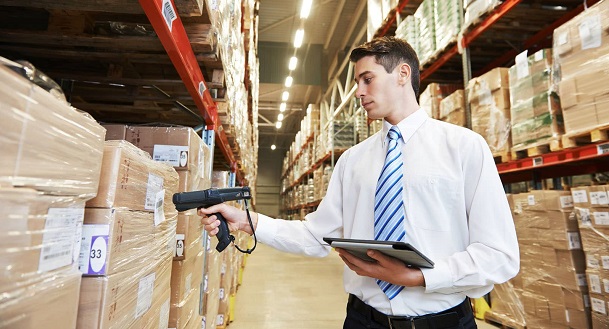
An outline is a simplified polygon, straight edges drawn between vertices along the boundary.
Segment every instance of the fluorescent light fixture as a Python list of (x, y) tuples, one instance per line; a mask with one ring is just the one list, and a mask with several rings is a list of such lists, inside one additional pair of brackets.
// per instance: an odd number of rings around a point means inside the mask
[(289, 98), (289, 93), (288, 91), (284, 91), (282, 94), (282, 101), (284, 101), (284, 102), (288, 100)]
[(294, 47), (297, 48), (301, 47), (304, 37), (304, 30), (302, 29), (298, 29), (296, 32), (294, 42)]
[(291, 87), (293, 82), (293, 78), (291, 76), (287, 76), (285, 82), (285, 87), (287, 87), (287, 88)]
[(272, 145), (271, 146), (271, 150), (275, 150), (276, 149), (276, 145), (274, 144)]
[(294, 56), (290, 58), (289, 63), (289, 70), (291, 71), (295, 70), (298, 62), (298, 58)]
[(279, 121), (275, 123), (277, 124), (275, 125), (277, 129), (280, 129), (282, 127), (282, 123), (283, 122)]
[(281, 112), (278, 116), (277, 120), (280, 121), (282, 121), (284, 118), (284, 116)]
[(301, 9), (300, 13), (300, 17), (301, 19), (305, 19), (309, 16), (312, 5), (312, 0), (303, 0)]
[(279, 112), (284, 112), (286, 109), (286, 105), (287, 107), (286, 103), (281, 103), (280, 106), (279, 110), (281, 111)]

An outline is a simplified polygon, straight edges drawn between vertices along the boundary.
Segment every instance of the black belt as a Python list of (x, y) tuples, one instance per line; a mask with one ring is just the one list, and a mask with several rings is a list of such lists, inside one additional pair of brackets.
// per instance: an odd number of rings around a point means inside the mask
[(472, 313), (471, 305), (468, 297), (458, 305), (447, 310), (437, 313), (414, 317), (396, 316), (387, 315), (368, 305), (352, 294), (349, 294), (348, 306), (360, 313), (369, 317), (380, 324), (384, 324), (391, 329), (412, 329), (451, 328), (459, 325), (460, 319), (467, 315)]

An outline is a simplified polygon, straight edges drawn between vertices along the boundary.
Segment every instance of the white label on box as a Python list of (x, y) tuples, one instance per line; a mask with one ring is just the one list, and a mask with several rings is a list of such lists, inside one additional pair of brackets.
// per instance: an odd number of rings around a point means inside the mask
[(609, 293), (609, 279), (603, 279), (604, 292), (607, 293)]
[(588, 275), (589, 283), (589, 288), (591, 292), (600, 293), (598, 294), (602, 293), (601, 285), (599, 276), (595, 274), (590, 274)]
[(578, 208), (579, 211), (581, 219), (581, 225), (584, 226), (591, 226), (590, 211), (589, 209), (585, 208)]
[(183, 234), (176, 234), (176, 241), (175, 256), (173, 257), (182, 257), (184, 254), (184, 245), (185, 235)]
[(590, 197), (590, 204), (593, 205), (598, 205), (599, 199), (599, 193), (605, 193), (603, 192), (591, 192), (589, 193)]
[(153, 294), (155, 277), (156, 273), (153, 273), (140, 279), (139, 284), (138, 290), (135, 319), (136, 319), (143, 315), (151, 306)]
[(587, 194), (585, 190), (572, 190), (572, 195), (574, 204), (575, 203), (587, 203), (588, 201)]
[(530, 206), (534, 206), (535, 204), (535, 199), (534, 195), (528, 195), (527, 199), (528, 201), (528, 205)]
[(479, 100), (479, 104), (482, 105), (491, 105), (493, 104), (493, 100), (491, 90), (487, 87), (489, 86), (484, 85), (478, 92)]
[(559, 46), (565, 45), (568, 41), (568, 31), (562, 33), (557, 36), (557, 41)]
[(601, 144), (597, 145), (597, 153), (600, 155), (604, 154), (609, 153), (609, 143), (604, 143), (606, 144)]
[(595, 224), (598, 225), (609, 225), (609, 212), (593, 212), (594, 220)]
[(158, 191), (155, 197), (154, 219), (154, 223), (156, 227), (157, 226), (163, 222), (165, 221), (164, 208), (164, 200), (165, 190), (163, 189), (159, 191)]
[(567, 308), (565, 311), (566, 321), (568, 324), (570, 321), (569, 310), (568, 312)]
[(224, 315), (222, 314), (218, 314), (217, 316), (217, 320), (216, 323), (218, 326), (222, 326), (224, 323)]
[(579, 33), (581, 40), (581, 50), (596, 48), (601, 47), (601, 37), (602, 33), (601, 20), (599, 13), (594, 15), (590, 15), (582, 21), (579, 25)]
[(602, 300), (594, 297), (589, 298), (591, 299), (592, 309), (593, 311), (598, 313), (605, 314), (606, 316), (606, 311), (605, 302)]
[(172, 31), (172, 25), (173, 21), (177, 19), (177, 16), (174, 9), (171, 1), (169, 0), (163, 0), (162, 7), (162, 13), (166, 23), (170, 31)]
[(600, 268), (600, 263), (598, 259), (594, 256), (589, 254), (586, 254), (587, 267), (592, 269), (596, 269)]
[(544, 51), (542, 50), (538, 51), (534, 54), (534, 61), (536, 62), (540, 61), (544, 59)]
[(42, 248), (40, 253), (39, 266), (38, 270), (42, 272), (50, 271), (65, 266), (72, 264), (74, 260), (75, 239), (80, 238), (81, 233), (76, 231), (83, 222), (84, 212), (84, 208), (50, 208), (47, 215), (42, 242)]
[(605, 269), (609, 270), (609, 256), (601, 256), (601, 260), (603, 269)]
[(148, 210), (156, 210), (156, 201), (157, 193), (163, 189), (163, 178), (155, 175), (149, 172), (146, 194), (145, 209)]
[(567, 236), (569, 243), (569, 250), (580, 249), (581, 249), (581, 243), (580, 239), (579, 234), (578, 232), (567, 232)]
[(192, 273), (190, 273), (185, 279), (185, 293), (184, 297), (188, 295), (188, 292), (190, 292), (192, 283)]
[(167, 328), (168, 320), (169, 322), (170, 308), (170, 298), (168, 298), (163, 304), (160, 311), (159, 318), (159, 324), (158, 329), (163, 329)]
[(561, 196), (560, 199), (561, 208), (572, 208), (574, 205), (572, 196)]
[(205, 274), (205, 276), (203, 282), (203, 292), (207, 293), (208, 291), (208, 278), (209, 280), (208, 274)]
[(186, 167), (188, 163), (188, 155), (189, 148), (188, 146), (166, 145), (154, 145), (153, 156), (153, 161), (163, 162), (168, 164), (174, 167)]
[(108, 224), (88, 224), (83, 226), (82, 235), (81, 249), (79, 253), (79, 271), (84, 274), (95, 275), (105, 275), (107, 270), (106, 266), (108, 246), (109, 226)]
[(199, 81), (198, 91), (201, 97), (203, 97), (203, 94), (207, 88), (205, 85), (203, 81), (201, 81), (200, 83)]
[(608, 192), (598, 192), (598, 204), (601, 205), (609, 205), (609, 195), (606, 193)]
[(224, 288), (220, 288), (219, 291), (219, 299), (224, 299), (224, 292), (225, 294)]
[(517, 74), (517, 78), (520, 79), (527, 77), (529, 74), (528, 56), (528, 52), (527, 49), (516, 56), (515, 61)]
[(536, 157), (532, 159), (533, 161), (533, 165), (534, 167), (543, 165), (543, 157)]
[(578, 284), (578, 286), (585, 286), (589, 285), (587, 283), (586, 275), (583, 273), (576, 273), (576, 280)]

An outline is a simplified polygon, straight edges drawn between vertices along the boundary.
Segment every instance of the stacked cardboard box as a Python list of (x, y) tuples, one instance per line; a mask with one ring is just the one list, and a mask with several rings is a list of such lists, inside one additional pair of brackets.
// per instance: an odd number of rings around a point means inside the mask
[(106, 141), (102, 166), (102, 172), (97, 197), (87, 202), (78, 269), (83, 273), (77, 328), (125, 328), (166, 326), (169, 318), (171, 262), (174, 252), (177, 213), (171, 200), (178, 187), (178, 174), (171, 166), (152, 160), (148, 154), (125, 140)]
[(470, 104), (473, 130), (483, 136), (489, 145), (493, 153), (499, 153), (508, 152), (511, 146), (510, 109), (508, 68), (496, 68), (478, 77), (473, 79), (468, 82), (467, 90), (468, 100)]
[(406, 16), (398, 26), (395, 33), (396, 37), (406, 40), (417, 54), (420, 52), (419, 47), (419, 38), (418, 31), (419, 25), (417, 17), (410, 15)]
[(419, 101), (421, 107), (426, 110), (426, 111), (431, 118), (438, 119), (440, 118), (440, 104), (443, 99), (457, 90), (462, 86), (452, 84), (448, 84), (430, 83), (422, 93), (420, 94)]
[(0, 140), (3, 152), (0, 158), (0, 221), (2, 227), (0, 237), (0, 328), (75, 328), (81, 277), (77, 269), (85, 202), (96, 194), (99, 182), (100, 168), (105, 130), (90, 117), (70, 107), (41, 88), (32, 84), (6, 67), (0, 65), (0, 109), (3, 119), (0, 125)]
[(588, 302), (588, 291), (585, 278), (585, 260), (581, 245), (577, 221), (572, 215), (573, 201), (571, 194), (565, 191), (532, 191), (532, 192), (514, 197), (512, 201), (516, 227), (521, 251), (522, 300), (527, 328), (588, 328), (590, 313)]
[(480, 17), (491, 11), (498, 6), (502, 2), (499, 0), (479, 0), (469, 1), (465, 0), (463, 5), (465, 9), (463, 29), (467, 30), (479, 21)]
[(552, 140), (558, 139), (564, 132), (560, 102), (557, 95), (553, 90), (552, 73), (552, 54), (550, 49), (543, 49), (528, 57), (526, 52), (516, 57), (516, 64), (509, 69), (510, 100), (511, 112), (512, 136), (513, 149), (521, 149), (531, 145), (547, 144)]
[(465, 107), (465, 95), (463, 89), (459, 89), (446, 97), (440, 101), (440, 112), (439, 119), (446, 122), (465, 127), (466, 126)]
[(458, 7), (462, 5), (460, 0), (434, 0), (434, 14), (436, 45), (437, 50), (444, 50), (450, 44), (456, 41), (462, 25), (462, 18)]
[(203, 296), (201, 306), (201, 312), (203, 316), (203, 328), (208, 329), (215, 329), (217, 326), (217, 321), (220, 299), (220, 286), (222, 258), (221, 254), (211, 246), (217, 243), (209, 241), (213, 238), (207, 236), (208, 241), (206, 250), (207, 256), (207, 261), (204, 273), (203, 286)]
[(565, 134), (574, 134), (590, 131), (598, 127), (609, 124), (609, 93), (606, 88), (609, 81), (609, 72), (606, 68), (609, 61), (609, 2), (601, 1), (554, 30), (553, 52), (555, 59), (555, 63), (559, 68), (560, 72), (559, 93), (563, 110)]
[(583, 248), (586, 258), (586, 276), (590, 292), (590, 301), (592, 309), (592, 321), (594, 329), (605, 328), (609, 327), (609, 246), (608, 242), (609, 238), (609, 186), (591, 186), (572, 189), (573, 196), (581, 235)]
[(423, 66), (429, 61), (436, 51), (436, 42), (435, 19), (434, 12), (435, 0), (424, 0), (417, 9), (414, 15), (417, 19), (418, 24), (418, 32), (419, 41), (418, 43), (419, 47), (418, 58), (419, 56), (420, 65)]

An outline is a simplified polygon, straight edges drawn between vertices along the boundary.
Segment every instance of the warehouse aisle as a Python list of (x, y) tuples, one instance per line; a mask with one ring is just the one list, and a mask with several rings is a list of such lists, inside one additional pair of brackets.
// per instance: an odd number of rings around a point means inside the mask
[[(234, 320), (227, 328), (232, 329), (281, 329), (285, 328), (300, 329), (341, 329), (344, 319), (347, 295), (343, 289), (342, 281), (343, 263), (334, 251), (329, 257), (320, 259), (288, 254), (277, 251), (267, 246), (259, 244), (253, 255), (247, 257), (242, 284), (237, 292), (235, 314)], [(495, 327), (484, 323), (478, 323), (479, 329), (495, 329)]]

